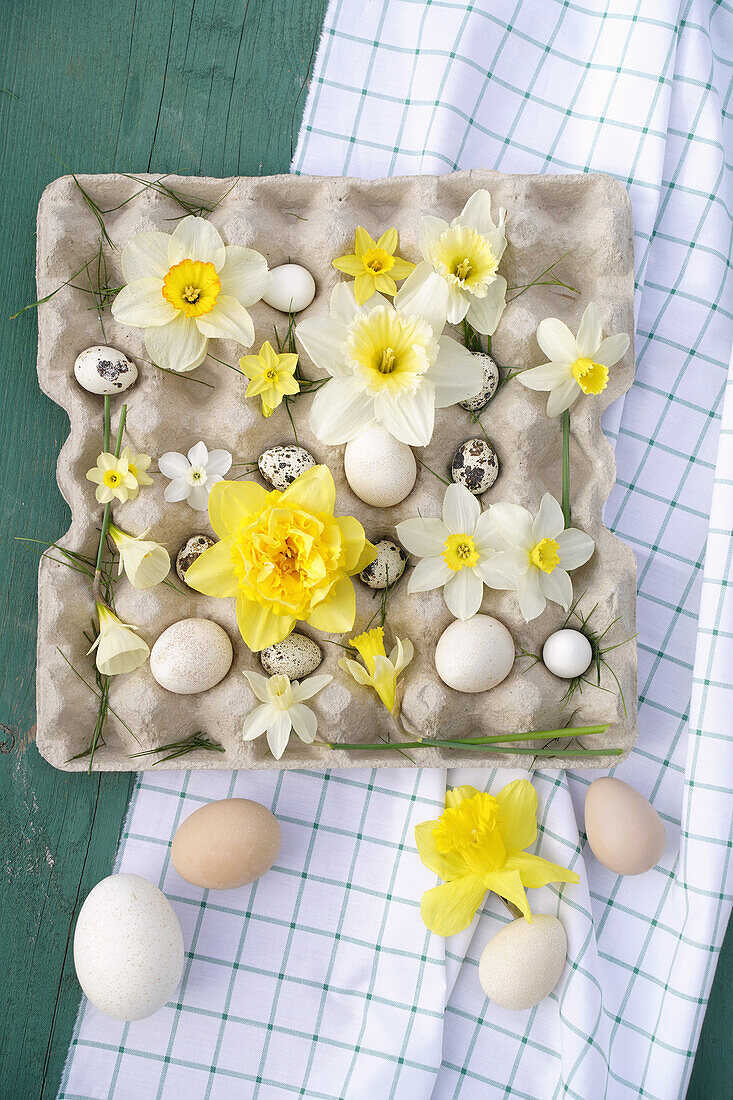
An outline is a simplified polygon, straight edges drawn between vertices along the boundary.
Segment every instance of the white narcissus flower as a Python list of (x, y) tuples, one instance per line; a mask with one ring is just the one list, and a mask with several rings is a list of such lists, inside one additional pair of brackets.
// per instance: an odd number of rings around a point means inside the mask
[(244, 674), (253, 692), (262, 705), (258, 706), (248, 716), (241, 731), (244, 741), (252, 740), (266, 732), (268, 744), (274, 757), (280, 760), (288, 743), (292, 729), (305, 744), (313, 743), (317, 731), (317, 717), (305, 703), (331, 682), (332, 675), (311, 676), (302, 682), (290, 681), (286, 675), (277, 674), (268, 678), (246, 669)]
[(559, 319), (547, 318), (540, 322), (537, 331), (537, 343), (550, 361), (537, 367), (522, 371), (516, 378), (522, 385), (533, 390), (548, 391), (547, 416), (554, 417), (570, 408), (580, 394), (598, 395), (607, 387), (609, 369), (622, 359), (629, 347), (630, 337), (626, 334), (617, 334), (604, 338), (600, 310), (594, 302), (590, 302), (583, 314), (577, 336)]
[(205, 359), (209, 337), (233, 340), (249, 348), (254, 341), (254, 327), (247, 308), (260, 300), (266, 288), (268, 272), (266, 259), (255, 250), (237, 245), (225, 246), (216, 228), (204, 218), (188, 216), (181, 221), (172, 234), (156, 231), (143, 232), (132, 238), (122, 251), (122, 269), (126, 284), (112, 303), (113, 318), (124, 324), (145, 329), (145, 346), (152, 360), (161, 367), (178, 372), (187, 372), (199, 366)]
[(594, 541), (585, 533), (573, 528), (564, 529), (563, 513), (559, 503), (549, 494), (544, 494), (536, 518), (524, 507), (507, 503), (495, 503), (489, 510), (498, 551), (492, 560), (492, 587), (517, 591), (520, 610), (527, 623), (544, 612), (547, 600), (557, 603), (568, 612), (573, 600), (572, 583), (568, 572), (585, 564), (594, 553)]
[(346, 444), (377, 422), (402, 443), (418, 446), (427, 445), (432, 437), (435, 411), (475, 395), (480, 390), (484, 377), (480, 363), (460, 343), (442, 334), (448, 310), (448, 285), (427, 267), (412, 273), (395, 296), (393, 304), (376, 292), (363, 306), (356, 302), (353, 284), (338, 284), (331, 294), (329, 317), (308, 317), (299, 323), (295, 333), (315, 365), (332, 376), (317, 392), (311, 408), (310, 424), (315, 436), (328, 445)]
[(432, 269), (445, 281), (449, 291), (449, 305), (447, 319), (450, 324), (458, 324), (466, 318), (472, 327), (481, 334), (491, 335), (495, 332), (506, 304), (507, 282), (497, 271), (506, 247), (505, 223), (506, 211), (499, 209), (498, 225), (494, 223), (491, 212), (491, 195), (482, 189), (475, 192), (466, 203), (460, 215), (449, 224), (441, 218), (427, 215), (420, 220), (419, 242), (424, 261), (417, 267)]
[(99, 634), (88, 652), (96, 651), (96, 667), (102, 675), (111, 676), (131, 672), (141, 666), (148, 658), (150, 651), (148, 645), (135, 632), (138, 628), (122, 622), (103, 602), (96, 601), (96, 608), (99, 621)]
[[(455, 617), (465, 621), (478, 612), (482, 603), (484, 583), (493, 587), (494, 573), (491, 564), (496, 552), (491, 510), (483, 512), (475, 496), (464, 485), (452, 484), (447, 489), (443, 500), (442, 519), (414, 518), (399, 523), (396, 528), (398, 537), (409, 553), (421, 559), (415, 567), (408, 582), (408, 593), (423, 592), (442, 587), (446, 606)], [(504, 587), (500, 577), (498, 587)]]
[(232, 465), (232, 455), (227, 451), (220, 449), (209, 452), (205, 444), (200, 441), (189, 450), (187, 456), (177, 452), (167, 452), (160, 457), (158, 465), (161, 473), (171, 480), (164, 492), (164, 497), (167, 502), (187, 501), (192, 509), (205, 512), (208, 508), (208, 500), (211, 489), (216, 482), (221, 481)]
[(167, 549), (153, 541), (145, 541), (146, 530), (142, 536), (132, 536), (110, 523), (108, 527), (108, 533), (118, 550), (120, 557), (118, 575), (124, 571), (133, 587), (140, 590), (152, 587), (163, 581), (170, 571), (170, 559)]

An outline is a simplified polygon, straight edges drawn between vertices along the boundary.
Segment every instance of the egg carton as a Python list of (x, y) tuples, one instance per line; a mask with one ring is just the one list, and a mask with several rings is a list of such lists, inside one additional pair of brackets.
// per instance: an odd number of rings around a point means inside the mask
[[(401, 255), (418, 262), (418, 224), (425, 213), (453, 219), (476, 188), (487, 187), (496, 207), (506, 207), (508, 245), (501, 265), (510, 287), (525, 284), (560, 257), (563, 280), (579, 290), (577, 298), (560, 287), (534, 287), (508, 305), (493, 341), (493, 355), (502, 367), (527, 368), (544, 359), (534, 337), (541, 318), (559, 315), (574, 329), (589, 299), (599, 303), (606, 332), (633, 332), (634, 263), (630, 204), (624, 189), (607, 175), (510, 175), (476, 169), (448, 175), (371, 180), (286, 176), (222, 179), (169, 176), (167, 186), (217, 205), (211, 217), (226, 243), (251, 246), (265, 255), (271, 267), (290, 261), (302, 263), (315, 277), (318, 295), (303, 316), (327, 312), (331, 289), (341, 277), (330, 260), (351, 250), (357, 224), (376, 234), (393, 225), (399, 229)], [(223, 744), (226, 754), (199, 751), (157, 767), (289, 768), (530, 766), (533, 745), (519, 745), (513, 755), (437, 749), (362, 751), (352, 745), (335, 751), (302, 744), (294, 735), (280, 762), (272, 759), (264, 738), (244, 743), (239, 732), (254, 701), (242, 671), (262, 669), (237, 632), (233, 602), (161, 586), (136, 592), (123, 577), (116, 590), (120, 618), (137, 625), (150, 646), (169, 625), (188, 616), (210, 618), (225, 628), (235, 648), (231, 671), (217, 686), (195, 696), (173, 695), (155, 683), (148, 665), (112, 680), (109, 720), (93, 768), (106, 771), (150, 769), (157, 757), (131, 755), (202, 730)], [(462, 736), (559, 728), (573, 715), (573, 725), (611, 723), (608, 732), (587, 744), (630, 751), (636, 736), (637, 655), (634, 641), (614, 651), (613, 668), (626, 699), (605, 669), (600, 687), (587, 686), (568, 709), (561, 705), (566, 686), (540, 663), (519, 659), (507, 679), (488, 693), (465, 695), (444, 686), (434, 669), (435, 646), (451, 618), (440, 591), (409, 596), (405, 576), (387, 601), (387, 639), (410, 637), (417, 652), (405, 675), (402, 721), (410, 734)], [(165, 451), (185, 452), (198, 441), (233, 452), (235, 462), (253, 461), (267, 448), (294, 440), (284, 407), (265, 420), (256, 401), (246, 400), (244, 379), (210, 358), (189, 377), (167, 374), (137, 358), (141, 376), (124, 397), (113, 397), (113, 437), (121, 401), (127, 400), (127, 443), (157, 459)], [(104, 313), (104, 337), (88, 294), (68, 286), (39, 307), (38, 374), (42, 390), (69, 413), (70, 432), (59, 455), (57, 477), (72, 518), (61, 544), (86, 555), (95, 554), (101, 512), (86, 476), (102, 447), (102, 400), (81, 389), (72, 375), (75, 358), (84, 348), (103, 342), (133, 357), (146, 357), (141, 330), (124, 327)], [(58, 769), (83, 770), (89, 762), (73, 757), (87, 748), (98, 702), (66, 660), (93, 685), (94, 670), (84, 633), (91, 630), (93, 605), (86, 578), (44, 557), (40, 563), (36, 741), (43, 756)], [(604, 528), (600, 514), (616, 477), (613, 453), (601, 430), (601, 413), (633, 383), (634, 361), (631, 348), (598, 398), (580, 400), (572, 412), (571, 462), (573, 523), (593, 536), (597, 550), (588, 564), (572, 573), (575, 594), (600, 628), (618, 618), (608, 642), (631, 638), (635, 631), (636, 570), (633, 552)], [(509, 381), (489, 404), (482, 419), (499, 456), (501, 475), (482, 498), (484, 506), (506, 499), (536, 510), (545, 491), (561, 497), (561, 426), (545, 414), (546, 396)], [(446, 478), (457, 447), (479, 433), (468, 412), (457, 406), (437, 412), (433, 441), (415, 453), (422, 462), (413, 492), (396, 507), (375, 510), (352, 494), (343, 472), (343, 447), (324, 447), (309, 430), (310, 395), (293, 405), (299, 442), (334, 473), (338, 512), (358, 517), (371, 540), (393, 535), (395, 524), (413, 515), (438, 515), (445, 487), (427, 467)], [(37, 297), (44, 298), (89, 260), (99, 245), (99, 226), (73, 179), (64, 176), (47, 186), (38, 208)], [(357, 684), (336, 666), (344, 638), (313, 634), (325, 654), (320, 671), (333, 674), (333, 682), (313, 700), (321, 736), (335, 743), (400, 739), (374, 692)], [(80, 183), (100, 207), (114, 210), (105, 220), (116, 249), (106, 248), (109, 284), (122, 285), (120, 249), (136, 233), (157, 228), (170, 232), (183, 213), (172, 199), (141, 186), (120, 174), (79, 177)], [(166, 478), (155, 474), (153, 485), (114, 512), (117, 523), (134, 534), (146, 530), (174, 556), (191, 533), (210, 533), (206, 514), (163, 501)], [(506, 624), (520, 650), (535, 653), (566, 616), (554, 603), (533, 623), (524, 623), (514, 594), (485, 590), (482, 610)], [(286, 318), (262, 302), (252, 308), (256, 349)], [(380, 595), (355, 578), (357, 596), (356, 633), (372, 620)], [(243, 349), (222, 340), (209, 345), (217, 358), (234, 365)], [(578, 762), (559, 753), (546, 767), (575, 768)], [(305, 374), (315, 373), (307, 355), (300, 354)], [(608, 767), (609, 758), (597, 758), (585, 766)]]

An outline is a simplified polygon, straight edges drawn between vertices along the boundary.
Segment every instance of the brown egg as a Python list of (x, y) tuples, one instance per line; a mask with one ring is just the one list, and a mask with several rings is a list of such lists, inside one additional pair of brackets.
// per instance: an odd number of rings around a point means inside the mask
[(233, 798), (212, 802), (203, 806), (186, 818), (179, 827), (172, 842), (171, 859), (175, 868), (182, 877), (194, 885), (209, 889), (233, 889), (253, 882), (272, 866), (280, 850), (281, 832), (277, 819), (265, 806), (247, 799)]
[(610, 777), (602, 777), (592, 783), (587, 792), (585, 803), (585, 828), (589, 845), (597, 859), (610, 870), (621, 875), (637, 875), (646, 872), (658, 863), (664, 852), (666, 844), (666, 833), (661, 818), (648, 801), (632, 787), (620, 780)]

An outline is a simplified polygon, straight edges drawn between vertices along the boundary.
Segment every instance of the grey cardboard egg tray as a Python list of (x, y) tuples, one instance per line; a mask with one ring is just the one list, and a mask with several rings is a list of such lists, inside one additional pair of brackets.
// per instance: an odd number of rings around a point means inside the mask
[[(507, 307), (492, 345), (499, 365), (524, 369), (544, 360), (534, 335), (542, 317), (561, 316), (574, 330), (589, 299), (600, 304), (605, 330), (633, 333), (633, 249), (630, 205), (623, 187), (607, 176), (517, 176), (477, 170), (449, 175), (372, 180), (284, 176), (229, 179), (166, 177), (166, 185), (213, 203), (227, 193), (210, 217), (226, 241), (262, 251), (271, 267), (291, 260), (307, 267), (315, 277), (318, 295), (304, 315), (327, 313), (331, 289), (340, 278), (330, 261), (352, 249), (355, 226), (363, 225), (375, 236), (392, 225), (399, 229), (401, 255), (418, 262), (418, 221), (427, 212), (452, 220), (476, 188), (485, 187), (507, 212), (508, 245), (501, 267), (510, 287), (523, 285), (567, 252), (558, 270), (580, 295), (548, 287), (534, 287)], [(264, 737), (245, 744), (239, 733), (255, 700), (241, 671), (262, 668), (237, 632), (233, 602), (161, 586), (139, 593), (122, 577), (117, 587), (117, 610), (151, 645), (165, 628), (183, 617), (209, 617), (228, 631), (236, 653), (230, 672), (216, 687), (194, 696), (173, 695), (155, 683), (148, 665), (112, 681), (111, 706), (140, 742), (111, 714), (93, 768), (108, 771), (151, 768), (157, 757), (130, 755), (203, 729), (223, 744), (226, 754), (199, 751), (160, 767), (299, 768), (382, 766), (529, 766), (532, 746), (509, 755), (426, 748), (408, 753), (304, 746), (294, 735), (279, 763), (270, 755)], [(403, 724), (411, 734), (452, 736), (559, 728), (570, 718), (560, 705), (567, 684), (526, 658), (518, 660), (507, 679), (488, 694), (460, 694), (445, 686), (434, 671), (435, 642), (451, 620), (440, 591), (409, 596), (406, 573), (388, 602), (387, 639), (411, 637), (417, 654), (405, 674)], [(265, 420), (237, 374), (209, 358), (189, 377), (171, 376), (139, 360), (140, 380), (113, 404), (113, 438), (121, 401), (128, 402), (126, 442), (156, 459), (167, 450), (185, 452), (197, 441), (232, 451), (236, 463), (255, 460), (265, 448), (294, 440), (284, 407)], [(102, 399), (83, 391), (72, 376), (75, 356), (90, 344), (107, 343), (132, 356), (145, 356), (142, 331), (118, 325), (104, 313), (105, 338), (88, 294), (68, 286), (39, 308), (38, 373), (42, 390), (68, 412), (71, 430), (58, 459), (58, 484), (72, 512), (63, 545), (93, 556), (101, 512), (85, 474), (102, 448)], [(622, 641), (635, 633), (636, 574), (633, 553), (602, 525), (601, 512), (615, 479), (615, 457), (599, 426), (603, 409), (629, 388), (634, 373), (633, 347), (614, 369), (603, 396), (579, 401), (571, 414), (572, 522), (593, 536), (597, 550), (589, 563), (572, 574), (575, 592), (600, 628), (620, 617), (607, 640)], [(43, 756), (57, 768), (85, 770), (87, 759), (70, 759), (88, 746), (98, 702), (65, 661), (62, 652), (91, 684), (95, 673), (83, 632), (91, 628), (93, 605), (86, 578), (45, 558), (40, 564), (36, 740)], [(482, 421), (500, 456), (501, 474), (482, 504), (505, 500), (536, 510), (545, 491), (561, 496), (561, 422), (545, 416), (546, 397), (509, 380), (486, 409)], [(38, 207), (37, 279), (39, 300), (69, 278), (97, 251), (100, 228), (71, 177), (49, 184)], [(335, 678), (314, 700), (321, 737), (344, 742), (400, 740), (374, 692), (356, 684), (336, 667), (344, 638), (314, 634), (325, 653), (321, 670)], [(301, 396), (294, 405), (300, 443), (331, 469), (337, 486), (337, 512), (356, 515), (372, 539), (393, 534), (395, 524), (408, 517), (438, 515), (445, 486), (422, 465), (414, 489), (404, 502), (384, 511), (367, 506), (351, 493), (343, 472), (343, 448), (321, 445), (307, 426), (311, 396)], [(117, 208), (105, 220), (116, 251), (106, 248), (110, 286), (122, 285), (120, 251), (130, 236), (148, 229), (171, 231), (183, 213), (173, 200), (148, 189), (121, 206), (140, 186), (121, 175), (80, 176), (80, 182), (101, 208)], [(636, 736), (637, 650), (632, 641), (614, 652), (613, 667), (623, 689), (627, 714), (609, 674), (576, 698), (573, 725), (611, 722), (610, 730), (587, 745), (631, 749)], [(113, 512), (116, 523), (134, 534), (147, 530), (174, 555), (190, 533), (210, 531), (206, 514), (163, 501), (166, 478), (155, 473), (153, 485)], [(554, 604), (529, 625), (522, 620), (514, 594), (486, 590), (482, 610), (503, 621), (522, 650), (538, 653), (546, 637), (563, 623), (566, 614)], [(416, 455), (444, 477), (457, 446), (480, 433), (467, 412), (457, 406), (437, 413), (433, 442)], [(257, 349), (287, 318), (262, 302), (253, 308)], [(357, 579), (356, 632), (366, 627), (380, 598)], [(244, 349), (215, 340), (209, 350), (232, 365)], [(578, 762), (559, 753), (547, 767), (576, 767)], [(318, 374), (301, 353), (304, 373)], [(607, 767), (611, 759), (598, 757), (590, 766)]]

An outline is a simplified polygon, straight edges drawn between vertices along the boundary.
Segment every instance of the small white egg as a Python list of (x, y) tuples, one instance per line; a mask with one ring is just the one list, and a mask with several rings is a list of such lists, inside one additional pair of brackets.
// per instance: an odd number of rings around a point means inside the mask
[(77, 356), (74, 366), (74, 372), (77, 382), (89, 392), (98, 395), (109, 395), (123, 392), (132, 386), (138, 376), (138, 370), (135, 364), (122, 353), (113, 348), (105, 346), (94, 346), (84, 350)]
[(344, 467), (347, 480), (353, 492), (366, 504), (382, 508), (392, 507), (406, 498), (414, 486), (417, 475), (417, 468), (414, 455), (410, 447), (395, 438), (380, 425), (368, 430), (346, 445), (344, 455)]
[(522, 917), (512, 921), (491, 938), (481, 954), (479, 965), (479, 981), (486, 996), (499, 1007), (514, 1011), (526, 1010), (538, 1004), (555, 988), (563, 972), (567, 951), (567, 939), (564, 927), (555, 916), (535, 913), (531, 924)]
[(212, 620), (201, 618), (191, 618), (181, 620), (171, 625), (157, 638), (150, 655), (150, 671), (160, 686), (174, 694), (193, 694), (208, 690), (220, 682), (229, 671), (233, 658), (232, 644), (226, 631)]
[(660, 816), (643, 795), (624, 782), (613, 777), (605, 776), (593, 782), (588, 789), (585, 801), (585, 830), (589, 846), (600, 863), (618, 875), (637, 875), (647, 872), (661, 860), (666, 847), (666, 832)]
[(445, 629), (437, 644), (435, 656), (436, 670), (442, 681), (449, 687), (464, 693), (477, 693), (492, 689), (506, 678), (515, 663), (515, 646), (511, 634), (501, 622), (487, 615), (478, 614), (465, 621), (455, 620)]
[(269, 273), (267, 287), (262, 300), (279, 311), (296, 313), (301, 311), (311, 304), (316, 294), (315, 282), (310, 272), (302, 266), (295, 264), (285, 264), (272, 269)]
[(92, 890), (82, 905), (76, 927), (73, 948), (75, 968), (82, 990), (94, 1006), (107, 1015), (118, 1019), (132, 1021), (150, 1016), (170, 1000), (181, 979), (184, 959), (183, 938), (179, 921), (168, 899), (151, 881), (134, 874), (114, 874), (100, 881)]
[(588, 638), (581, 631), (565, 628), (555, 632), (548, 637), (544, 644), (542, 652), (542, 660), (549, 671), (560, 678), (571, 679), (581, 676), (589, 669), (593, 656), (592, 647)]

